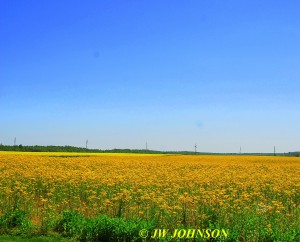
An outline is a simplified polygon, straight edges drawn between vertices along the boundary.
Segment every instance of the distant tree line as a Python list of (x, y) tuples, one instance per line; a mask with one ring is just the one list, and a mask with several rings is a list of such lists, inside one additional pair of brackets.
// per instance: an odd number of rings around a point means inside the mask
[[(20, 144), (20, 145), (16, 146), (4, 145), (0, 144), (0, 151), (9, 151), (30, 152), (76, 152), (103, 153), (138, 153), (155, 154), (159, 153), (163, 154), (168, 153), (179, 153), (177, 152), (166, 152), (150, 150), (134, 149), (113, 149), (109, 150), (91, 149), (79, 147), (69, 146), (24, 146)], [(193, 153), (191, 152), (186, 152), (189, 153)]]
[[(27, 146), (19, 145), (13, 146), (0, 144), (0, 151), (8, 151), (31, 152), (77, 152), (81, 153), (85, 152), (94, 153), (126, 153), (149, 154), (170, 154), (193, 155), (262, 155), (273, 156), (275, 153), (244, 153), (240, 154), (236, 153), (217, 153), (203, 152), (181, 151), (160, 151), (144, 149), (113, 149), (109, 150), (93, 149), (84, 148), (80, 147), (68, 146), (37, 146), (39, 145), (31, 146)], [(287, 153), (276, 153), (276, 156), (289, 156), (298, 157), (300, 156), (300, 152), (289, 152)]]
[(67, 146), (24, 146), (20, 144), (21, 145), (16, 146), (2, 145), (0, 145), (0, 150), (3, 151), (11, 151), (30, 152), (88, 152), (93, 152), (93, 150), (77, 147)]
[(299, 157), (300, 155), (300, 151), (298, 152), (291, 152), (287, 153), (289, 154), (289, 156)]
[(215, 154), (213, 153), (202, 152), (182, 151), (160, 151), (145, 149), (113, 149), (109, 150), (93, 149), (79, 147), (69, 146), (36, 146), (38, 145), (32, 146), (24, 146), (20, 144), (21, 145), (16, 146), (4, 145), (0, 144), (0, 151), (9, 151), (30, 152), (76, 152), (103, 153), (130, 153), (151, 154), (184, 154), (189, 155), (210, 154)]

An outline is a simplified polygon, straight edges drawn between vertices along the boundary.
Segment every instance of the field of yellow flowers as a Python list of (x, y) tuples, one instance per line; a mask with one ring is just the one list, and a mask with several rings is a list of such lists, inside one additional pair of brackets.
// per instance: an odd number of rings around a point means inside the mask
[[(5, 216), (13, 211), (24, 211), (30, 224), (36, 229), (53, 230), (66, 211), (73, 211), (84, 218), (94, 218), (100, 215), (106, 215), (110, 218), (121, 218), (125, 221), (129, 220), (142, 221), (153, 221), (155, 228), (221, 228), (227, 230), (230, 241), (299, 241), (300, 222), (300, 158), (296, 157), (246, 156), (154, 155), (107, 154), (69, 153), (26, 153), (0, 152), (0, 214), (3, 223)], [(6, 233), (7, 229), (1, 229), (1, 218), (0, 220), (0, 232)]]

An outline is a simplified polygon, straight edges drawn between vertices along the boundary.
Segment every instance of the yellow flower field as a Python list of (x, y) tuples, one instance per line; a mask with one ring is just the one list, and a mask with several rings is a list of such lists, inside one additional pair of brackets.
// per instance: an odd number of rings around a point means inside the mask
[(31, 221), (37, 226), (42, 226), (52, 220), (58, 219), (64, 210), (76, 210), (85, 217), (94, 217), (100, 214), (105, 214), (111, 217), (121, 217), (127, 219), (155, 220), (161, 228), (176, 228), (180, 226), (200, 228), (206, 228), (212, 226), (228, 229), (229, 233), (240, 241), (257, 241), (263, 233), (272, 236), (294, 236), (299, 231), (300, 199), (300, 159), (296, 157), (230, 156), (206, 156), (166, 155), (90, 154), (42, 153), (22, 153), (0, 152), (0, 216), (7, 211), (17, 209), (28, 211)]

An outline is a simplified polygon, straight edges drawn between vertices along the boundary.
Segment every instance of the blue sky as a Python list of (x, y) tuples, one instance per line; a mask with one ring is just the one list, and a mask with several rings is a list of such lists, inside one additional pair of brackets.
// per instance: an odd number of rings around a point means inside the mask
[(87, 138), (90, 148), (110, 149), (115, 148), (144, 148), (147, 140), (149, 149), (164, 150), (193, 150), (194, 144), (198, 144), (198, 151), (223, 152), (238, 152), (241, 146), (243, 152), (272, 152), (275, 145), (278, 152), (284, 152), (300, 150), (299, 128), (300, 118), (300, 17), (300, 3), (296, 1), (215, 1), (104, 1), (54, 0), (50, 1), (26, 0), (2, 0), (0, 7), (0, 143), (12, 145), (15, 136), (19, 145), (65, 145), (84, 146)]

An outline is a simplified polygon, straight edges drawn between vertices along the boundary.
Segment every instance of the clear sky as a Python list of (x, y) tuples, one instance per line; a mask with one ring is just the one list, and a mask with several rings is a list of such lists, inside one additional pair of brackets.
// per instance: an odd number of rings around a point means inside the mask
[(247, 1), (234, 0), (154, 0), (150, 1), (132, 0), (127, 1), (71, 0), (0, 0), (0, 143), (13, 145), (15, 136), (19, 145), (70, 145), (83, 147), (88, 138), (90, 148), (110, 149), (115, 148), (132, 148), (143, 149), (147, 140), (149, 149), (164, 150), (193, 150), (196, 142), (199, 151), (220, 152), (239, 152), (240, 146), (243, 152), (272, 152), (275, 144), (277, 152), (300, 151), (300, 1), (251, 0)]

